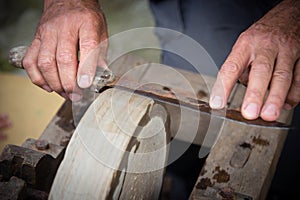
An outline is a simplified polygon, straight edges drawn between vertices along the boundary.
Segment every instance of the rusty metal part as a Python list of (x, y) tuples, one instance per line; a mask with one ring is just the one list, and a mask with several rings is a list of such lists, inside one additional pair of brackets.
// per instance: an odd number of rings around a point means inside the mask
[(38, 141), (44, 141), (46, 140), (37, 140), (30, 138), (29, 137), (22, 145), (22, 147), (34, 150), (43, 153), (47, 154), (51, 156), (55, 159), (57, 159), (65, 149), (65, 148), (60, 146), (60, 145), (53, 144), (46, 141), (43, 145), (47, 145), (49, 147), (45, 149), (41, 149), (37, 148), (36, 143), (37, 145)]
[(111, 70), (110, 71), (107, 67), (106, 69), (99, 67), (97, 67), (96, 70), (95, 77), (91, 87), (90, 90), (95, 92), (98, 93), (99, 93), (100, 90), (107, 85), (115, 81), (115, 77)]
[(226, 109), (220, 110), (212, 110), (207, 102), (202, 101), (198, 99), (196, 95), (188, 93), (176, 88), (166, 90), (166, 87), (154, 84), (147, 84), (141, 85), (140, 83), (130, 80), (126, 80), (115, 77), (115, 80), (109, 83), (104, 87), (97, 92), (101, 92), (110, 87), (118, 88), (139, 94), (141, 95), (150, 97), (157, 101), (166, 103), (171, 104), (175, 104), (186, 107), (191, 108), (200, 112), (209, 114), (219, 118), (228, 119), (240, 123), (242, 123), (253, 126), (260, 126), (274, 128), (289, 128), (289, 126), (283, 123), (277, 122), (276, 121), (272, 122), (267, 122), (260, 118), (253, 120), (248, 120), (244, 118), (239, 111), (230, 109), (224, 110)]
[(26, 184), (23, 180), (13, 176), (13, 177), (10, 178), (8, 182), (0, 182), (0, 199), (3, 200), (17, 200), (26, 199)]
[(8, 180), (11, 176), (16, 176), (23, 179), (28, 184), (32, 187), (41, 190), (49, 192), (51, 186), (56, 172), (59, 165), (63, 157), (64, 152), (60, 146), (52, 147), (57, 148), (57, 152), (61, 153), (54, 158), (50, 155), (46, 153), (38, 151), (24, 147), (20, 147), (15, 145), (7, 145), (2, 152), (0, 156), (0, 174), (2, 174), (4, 180)]
[(39, 150), (45, 150), (49, 149), (49, 145), (48, 141), (44, 140), (37, 140), (35, 143), (36, 148)]

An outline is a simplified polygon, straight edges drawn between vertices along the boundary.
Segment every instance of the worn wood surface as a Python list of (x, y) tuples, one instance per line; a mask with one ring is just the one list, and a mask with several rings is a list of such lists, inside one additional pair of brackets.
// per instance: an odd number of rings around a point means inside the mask
[[(176, 95), (176, 91), (184, 91), (195, 99), (208, 102), (209, 94), (214, 82), (214, 78), (207, 76), (186, 71), (156, 63), (149, 63), (139, 57), (129, 54), (119, 58), (110, 64), (109, 67), (115, 75), (121, 77), (120, 81), (128, 79), (133, 80), (140, 83), (140, 85), (150, 85), (157, 88), (162, 88), (167, 91), (174, 93)], [(184, 108), (183, 106), (175, 106), (166, 104), (166, 107), (170, 117), (170, 131), (173, 138), (200, 145), (202, 143), (207, 131), (210, 119), (210, 116), (206, 115), (200, 115), (199, 111)]]
[(229, 121), (225, 121), (223, 128), (217, 142), (211, 151), (202, 170), (190, 199), (202, 199), (205, 197), (209, 197), (206, 199), (221, 199), (225, 196), (220, 195), (222, 189), (231, 188), (232, 192), (231, 195), (239, 199), (243, 197), (250, 199), (264, 199), (266, 196), (283, 145), (287, 131), (285, 130), (242, 126), (239, 124)]
[[(279, 157), (288, 131), (284, 130), (250, 126), (231, 121), (224, 121), (218, 140), (208, 156), (205, 166), (202, 171), (191, 195), (189, 199), (220, 199), (232, 196), (237, 199), (264, 199), (268, 191), (273, 176), (275, 172)], [(145, 64), (147, 65), (140, 74), (138, 80), (145, 83), (150, 82), (155, 82), (162, 83), (172, 89), (176, 88), (187, 89), (185, 85), (179, 80), (183, 81), (187, 80), (200, 100), (208, 101), (209, 92), (214, 82), (214, 78), (181, 70), (175, 70), (180, 73), (179, 77), (168, 73), (164, 73), (158, 68), (150, 67), (157, 64)], [(246, 88), (244, 86), (237, 84), (233, 91), (228, 104), (228, 108), (239, 110), (241, 105)], [(144, 62), (139, 61), (135, 64), (134, 57), (126, 56), (126, 64), (120, 68), (116, 65), (112, 65), (112, 69), (121, 75), (132, 69), (132, 66), (139, 65)], [(173, 137), (177, 130), (174, 124), (178, 124), (180, 120), (184, 120), (185, 131), (189, 125), (193, 120), (180, 119), (180, 115), (178, 115), (178, 110), (170, 111), (171, 125), (171, 133)], [(200, 121), (199, 128), (194, 143), (201, 145), (206, 134), (208, 120)], [(281, 122), (290, 123), (293, 113), (283, 110), (279, 120)], [(190, 137), (187, 130), (185, 137), (177, 139), (185, 140)], [(184, 76), (185, 80), (180, 79), (180, 76)], [(191, 119), (195, 118), (190, 112)]]
[(156, 105), (152, 99), (140, 96), (116, 89), (110, 89), (103, 92), (93, 103), (83, 117), (74, 133), (66, 151), (65, 157), (58, 171), (51, 190), (50, 199), (157, 199), (159, 195), (162, 182), (164, 167), (167, 156), (167, 148), (165, 148), (168, 141), (167, 126), (167, 116), (160, 105)]
[[(258, 127), (249, 126), (231, 121), (224, 121), (223, 127), (216, 143), (210, 153), (196, 183), (192, 193), (190, 199), (200, 200), (237, 199), (247, 199), (252, 200), (265, 199), (275, 171), (288, 131), (287, 129), (282, 129)], [(241, 105), (245, 89), (243, 85), (238, 85), (229, 107), (237, 110)], [(292, 112), (283, 110), (280, 119), (281, 122), (290, 123), (292, 116)]]

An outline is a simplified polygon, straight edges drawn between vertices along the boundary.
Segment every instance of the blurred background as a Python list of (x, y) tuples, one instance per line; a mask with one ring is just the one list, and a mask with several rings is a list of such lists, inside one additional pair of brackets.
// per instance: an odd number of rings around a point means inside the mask
[[(24, 70), (17, 70), (7, 63), (7, 57), (9, 50), (13, 47), (21, 45), (30, 45), (35, 33), (42, 11), (43, 5), (43, 1), (29, 0), (25, 1), (17, 0), (1, 0), (0, 3), (0, 115), (7, 115), (12, 125), (6, 129), (0, 129), (0, 152), (6, 144), (13, 144), (20, 145), (28, 138), (38, 138), (64, 101), (64, 99), (54, 93), (49, 93), (45, 92), (31, 83)], [(155, 26), (149, 9), (147, 0), (101, 0), (100, 2), (107, 19), (109, 36), (129, 29), (140, 27)], [(160, 52), (153, 50), (147, 50), (147, 52), (142, 52), (141, 55), (152, 62), (158, 62)], [(147, 35), (147, 40), (157, 41), (154, 35), (150, 39)], [(142, 35), (138, 40), (133, 38), (132, 42), (142, 41)], [(116, 48), (123, 48), (119, 46)]]

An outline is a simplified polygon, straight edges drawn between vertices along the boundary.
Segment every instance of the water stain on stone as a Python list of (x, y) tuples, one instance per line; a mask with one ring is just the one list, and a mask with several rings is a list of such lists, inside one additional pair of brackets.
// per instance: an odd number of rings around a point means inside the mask
[(259, 136), (258, 137), (254, 136), (252, 140), (253, 143), (261, 146), (268, 146), (270, 144), (268, 140), (264, 139)]

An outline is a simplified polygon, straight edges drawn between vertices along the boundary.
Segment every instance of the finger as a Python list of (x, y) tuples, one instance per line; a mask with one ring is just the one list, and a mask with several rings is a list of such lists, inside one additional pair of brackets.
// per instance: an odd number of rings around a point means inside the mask
[(78, 50), (77, 45), (78, 47), (78, 36), (75, 31), (71, 33), (70, 31), (61, 29), (63, 30), (62, 31), (59, 36), (56, 53), (57, 66), (61, 83), (64, 90), (67, 95), (68, 93), (68, 95), (72, 93), (76, 86), (76, 78), (78, 62), (77, 54)]
[(69, 93), (68, 96), (69, 97), (71, 101), (75, 102), (80, 101), (83, 97), (83, 90), (76, 84), (72, 92), (73, 93)]
[(292, 78), (292, 71), (295, 61), (296, 60), (292, 60), (289, 56), (285, 55), (283, 55), (279, 53), (274, 70), (270, 87), (270, 91), (262, 109), (261, 116), (264, 120), (269, 121), (273, 121), (278, 119), (280, 114), (280, 112), (284, 103), (291, 84)]
[(23, 66), (32, 82), (36, 85), (40, 87), (49, 92), (52, 92), (52, 90), (47, 83), (40, 72), (37, 66), (39, 50), (40, 48), (40, 40), (37, 38), (35, 38), (32, 43), (30, 47), (29, 47), (23, 60)]
[(38, 58), (38, 67), (41, 73), (51, 89), (58, 93), (62, 93), (63, 91), (59, 77), (56, 62), (56, 53), (57, 41), (57, 37), (56, 33), (49, 31), (44, 33), (43, 37), (41, 40), (41, 44), (39, 53)]
[(98, 63), (98, 58), (100, 51), (99, 45), (100, 41), (100, 37), (99, 32), (94, 26), (94, 25), (90, 23), (85, 23), (81, 28), (79, 32), (79, 39), (80, 57), (80, 61), (78, 70), (77, 75), (77, 80), (79, 87), (84, 88), (86, 88), (90, 86), (92, 82), (96, 69), (96, 67)]
[(258, 118), (261, 108), (263, 104), (264, 97), (271, 79), (272, 74), (277, 52), (269, 49), (265, 49), (257, 52), (256, 57), (251, 65), (251, 70), (249, 76), (249, 80), (246, 92), (244, 98), (241, 111), (242, 111), (242, 114), (245, 118), (250, 120)]
[(237, 41), (232, 50), (232, 51), (221, 68), (219, 72), (215, 83), (212, 90), (210, 100), (210, 104), (211, 108), (215, 109), (219, 109), (224, 108), (226, 104), (230, 94), (235, 84), (242, 73), (249, 64), (251, 60), (251, 54), (248, 45), (244, 42)]
[(284, 107), (289, 110), (295, 107), (300, 101), (300, 60), (299, 58), (295, 65), (294, 70), (293, 78), (291, 86), (289, 92), (287, 96), (286, 102)]

